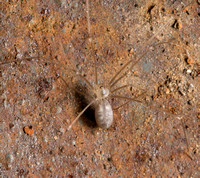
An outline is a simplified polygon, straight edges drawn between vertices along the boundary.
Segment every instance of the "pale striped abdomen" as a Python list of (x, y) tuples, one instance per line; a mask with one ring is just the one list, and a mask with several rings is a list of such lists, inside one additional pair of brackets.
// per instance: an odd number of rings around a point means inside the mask
[(96, 104), (95, 115), (95, 119), (98, 126), (105, 129), (105, 128), (109, 128), (111, 125), (113, 121), (113, 113), (112, 108), (109, 102), (105, 99), (104, 99), (100, 101)]

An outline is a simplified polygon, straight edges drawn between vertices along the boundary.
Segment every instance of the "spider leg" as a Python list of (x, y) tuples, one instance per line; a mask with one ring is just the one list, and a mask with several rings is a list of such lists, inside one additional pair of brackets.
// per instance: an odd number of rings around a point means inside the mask
[[(117, 110), (130, 102), (131, 100), (128, 101), (115, 108), (113, 108), (113, 110)], [(137, 102), (137, 101), (136, 100), (136, 102)]]
[(94, 88), (90, 82), (84, 77), (80, 74), (77, 73), (76, 70), (69, 68), (67, 68), (65, 67), (66, 70), (70, 70), (68, 71), (74, 72), (74, 76), (77, 77), (79, 77), (85, 81), (86, 84), (87, 82), (87, 84), (90, 88), (90, 89), (94, 90)]
[(128, 100), (128, 101), (117, 107), (112, 110), (114, 110), (118, 109), (132, 101), (134, 101), (142, 103), (142, 101), (137, 99), (138, 98), (143, 95), (145, 95), (143, 94), (147, 92), (144, 92), (138, 96), (134, 98), (127, 97), (118, 95), (113, 95), (109, 96), (112, 98), (116, 98)]
[(135, 99), (137, 98), (132, 98), (118, 95), (112, 95), (108, 97), (112, 98), (116, 98), (123, 99), (131, 101), (142, 102), (142, 101)]
[(126, 84), (128, 85), (124, 85), (120, 87), (114, 89), (109, 92), (112, 93), (113, 93), (121, 89), (131, 86), (134, 86), (132, 85)]
[(21, 59), (20, 59), (16, 61), (17, 60), (8, 61), (0, 63), (0, 65), (4, 65), (9, 64), (16, 62), (20, 62), (25, 60), (30, 61), (33, 59), (38, 59), (38, 57), (29, 57)]
[[(92, 46), (92, 44), (91, 41), (92, 43), (91, 38), (91, 28), (90, 17), (90, 13), (89, 8), (90, 10), (89, 6), (89, 2), (90, 1), (86, 0), (86, 6), (87, 20), (87, 26), (89, 37), (89, 41), (91, 44)], [(94, 58), (95, 62), (95, 86), (96, 86), (98, 82), (97, 69), (97, 62)]]
[(88, 80), (80, 74), (77, 74), (78, 76), (86, 82), (91, 89), (95, 89), (94, 88)]
[[(146, 49), (142, 55), (143, 56), (139, 57), (138, 61), (137, 59), (135, 63), (133, 63), (132, 67), (133, 67), (146, 55), (149, 50), (150, 47), (152, 46), (156, 46), (163, 43), (164, 42), (159, 43), (155, 45), (152, 45), (148, 44), (149, 43), (154, 39), (152, 38), (155, 38), (158, 33), (163, 30), (166, 25), (170, 22), (173, 17), (172, 17), (166, 22), (168, 23), (166, 23), (162, 26), (160, 28), (147, 42), (148, 46), (147, 44), (147, 46)], [(113, 82), (116, 78), (126, 67), (127, 66), (132, 62), (132, 59), (130, 60), (116, 73), (109, 83), (109, 86), (112, 85)], [(165, 41), (164, 43), (166, 43)]]
[[(115, 75), (111, 80), (109, 83), (109, 87), (111, 88), (119, 81), (124, 77), (127, 75), (128, 71), (122, 75), (122, 76), (117, 79), (116, 79), (119, 74), (132, 62), (133, 62), (133, 59), (129, 60)], [(154, 45), (151, 45), (138, 59), (133, 63), (129, 69), (129, 70), (133, 68), (149, 51), (150, 47), (154, 47), (158, 46), (162, 44), (168, 43), (173, 40), (174, 40), (173, 38), (168, 41), (158, 43)]]
[(69, 126), (67, 129), (69, 131), (75, 122), (78, 121), (78, 120), (80, 117), (88, 108), (90, 106), (98, 100), (96, 99), (92, 101), (78, 114), (78, 115)]
[[(73, 90), (78, 93), (84, 96), (86, 96), (86, 93), (80, 91), (75, 88), (73, 88), (67, 84), (67, 83), (63, 77), (59, 76), (58, 75), (58, 80), (60, 78), (65, 84), (69, 89)], [(88, 96), (91, 97), (93, 99), (94, 99), (91, 95), (87, 95), (88, 98)]]
[[(69, 126), (67, 130), (70, 130), (73, 125), (80, 117), (87, 109), (87, 108), (97, 101), (97, 99), (96, 99), (92, 101), (79, 113), (79, 114)], [(90, 39), (91, 31), (90, 33), (91, 29), (90, 21), (89, 8), (89, 2), (90, 1), (86, 0), (86, 5), (87, 11), (86, 9), (87, 15), (88, 27), (88, 31), (89, 37)], [(95, 62), (95, 87), (97, 84), (97, 68), (96, 59)], [(80, 75), (81, 78), (85, 80), (85, 81), (90, 87), (90, 88), (94, 89), (94, 88), (87, 79)]]
[[(133, 61), (132, 59), (130, 60), (117, 72), (113, 77), (109, 83), (109, 86), (111, 86), (118, 75)], [(139, 59), (140, 59), (140, 58), (139, 57)], [(139, 63), (139, 60), (138, 61)], [(136, 60), (136, 62), (137, 62), (137, 61)]]
[(91, 32), (91, 28), (90, 19), (89, 6), (89, 2), (90, 1), (86, 0), (86, 5), (87, 19), (88, 33), (90, 37)]
[(115, 81), (111, 84), (109, 88), (111, 89), (115, 84), (127, 75), (128, 71), (125, 73)]

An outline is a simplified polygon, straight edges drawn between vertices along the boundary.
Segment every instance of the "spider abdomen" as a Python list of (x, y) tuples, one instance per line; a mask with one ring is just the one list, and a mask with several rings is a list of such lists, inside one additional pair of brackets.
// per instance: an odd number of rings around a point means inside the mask
[(95, 119), (98, 126), (105, 129), (110, 127), (113, 121), (113, 111), (111, 106), (109, 102), (105, 99), (102, 100), (96, 104), (95, 113)]

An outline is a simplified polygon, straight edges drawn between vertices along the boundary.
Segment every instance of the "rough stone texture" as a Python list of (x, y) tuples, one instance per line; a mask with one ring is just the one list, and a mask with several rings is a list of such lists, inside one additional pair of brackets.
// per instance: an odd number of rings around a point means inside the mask
[[(148, 177), (152, 176), (187, 177), (200, 177), (200, 171), (200, 58), (200, 1), (175, 1), (151, 0), (147, 1), (123, 0), (112, 1), (108, 0), (96, 1), (90, 1), (90, 12), (91, 34), (88, 33), (87, 24), (86, 1), (44, 0), (20, 1), (12, 0), (1, 2), (1, 10), (0, 95), (0, 176), (5, 177), (19, 176), (36, 177), (40, 176), (51, 177), (60, 176), (77, 177)], [(96, 127), (94, 120), (94, 111), (91, 107), (72, 128), (69, 132), (67, 128), (71, 122), (90, 100), (89, 96), (91, 92), (83, 78), (78, 77), (78, 72), (94, 84), (95, 78), (95, 60), (97, 61), (98, 79), (103, 85), (108, 86), (110, 79), (129, 60), (137, 61), (145, 52), (149, 52), (134, 66), (127, 66), (132, 69), (127, 72), (126, 77), (119, 81), (116, 86), (122, 86), (128, 83), (132, 85), (119, 91), (120, 95), (130, 97), (141, 95), (138, 99), (143, 102), (131, 102), (118, 109), (114, 110), (114, 123), (109, 129), (103, 130)], [(113, 109), (126, 101), (121, 99), (110, 99)], [(81, 90), (89, 95), (85, 96), (81, 95), (74, 90)], [(156, 43), (168, 42), (156, 46)], [(62, 80), (57, 76), (62, 76), (66, 82)]]

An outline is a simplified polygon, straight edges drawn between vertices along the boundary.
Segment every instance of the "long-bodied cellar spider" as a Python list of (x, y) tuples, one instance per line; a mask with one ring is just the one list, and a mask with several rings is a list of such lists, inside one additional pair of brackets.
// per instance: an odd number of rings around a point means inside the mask
[[(95, 78), (95, 82), (94, 86), (85, 78), (81, 76), (81, 77), (87, 84), (93, 94), (92, 95), (92, 100), (78, 115), (70, 125), (67, 130), (70, 130), (72, 126), (80, 117), (86, 110), (86, 109), (92, 105), (94, 105), (95, 111), (95, 119), (98, 126), (105, 129), (110, 127), (113, 121), (113, 112), (112, 107), (109, 102), (107, 98), (115, 98), (127, 100), (129, 101), (125, 103), (118, 107), (119, 108), (131, 101), (142, 102), (136, 98), (138, 98), (139, 97), (133, 98), (127, 97), (113, 94), (117, 91), (124, 88), (130, 87), (130, 85), (128, 84), (115, 88), (115, 85), (126, 76), (128, 72), (124, 70), (130, 65), (132, 66), (129, 69), (129, 70), (133, 68), (146, 54), (148, 52), (148, 48), (138, 59), (134, 58), (135, 59), (128, 60), (120, 70), (116, 72), (116, 74), (112, 77), (110, 81), (106, 87), (104, 85), (106, 84), (99, 84), (98, 81), (97, 67), (96, 60), (95, 61), (95, 75), (94, 73)], [(92, 42), (91, 34), (90, 13), (89, 2), (90, 1), (86, 0), (87, 16), (87, 26), (89, 37), (89, 41)], [(151, 46), (154, 47), (168, 42), (163, 42)], [(157, 35), (155, 34), (148, 40), (150, 41)], [(167, 24), (166, 22), (166, 24), (161, 27), (160, 28), (160, 32)], [(80, 77), (80, 74), (79, 76), (76, 77)]]

